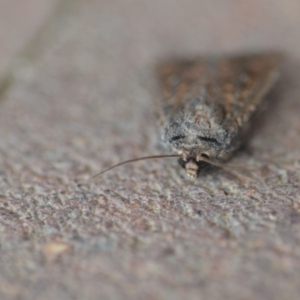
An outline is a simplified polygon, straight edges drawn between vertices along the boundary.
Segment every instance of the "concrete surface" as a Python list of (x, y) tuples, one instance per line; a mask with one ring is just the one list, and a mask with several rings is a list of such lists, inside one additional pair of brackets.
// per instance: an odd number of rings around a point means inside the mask
[[(41, 55), (14, 71), (14, 82), (0, 98), (0, 299), (281, 299), (300, 299), (300, 186), (299, 181), (300, 113), (300, 2), (296, 0), (224, 1), (166, 0), (144, 1), (132, 0), (96, 1), (76, 0), (63, 16), (52, 18), (57, 33), (44, 40)], [(205, 54), (271, 50), (283, 50), (287, 56), (280, 81), (268, 98), (271, 104), (254, 128), (254, 133), (246, 148), (229, 163), (242, 166), (255, 179), (244, 181), (221, 170), (207, 172), (194, 182), (187, 179), (174, 159), (134, 163), (115, 170), (93, 182), (84, 181), (93, 174), (114, 163), (143, 155), (168, 152), (161, 147), (153, 111), (152, 98), (158, 95), (152, 69), (158, 58), (178, 55), (191, 56)]]

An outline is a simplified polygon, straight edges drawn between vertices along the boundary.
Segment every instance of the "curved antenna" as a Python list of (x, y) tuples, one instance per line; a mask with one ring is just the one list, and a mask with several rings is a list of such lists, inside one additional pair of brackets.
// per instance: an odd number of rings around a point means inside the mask
[(226, 171), (238, 177), (242, 176), (247, 178), (253, 180), (253, 178), (239, 172), (237, 167), (233, 165), (224, 164), (213, 161), (208, 158), (202, 157), (202, 155), (200, 161), (203, 161), (208, 163), (214, 166), (221, 168)]
[[(94, 175), (90, 178), (87, 180), (93, 180), (107, 172), (113, 169), (123, 165), (138, 161), (151, 159), (170, 158), (176, 157), (180, 157), (182, 155), (176, 154), (171, 154), (167, 155), (155, 155), (142, 157), (128, 160), (121, 162), (106, 169)], [(211, 160), (211, 159), (201, 156), (200, 160), (198, 161), (203, 161), (208, 163), (211, 165), (221, 168), (226, 171), (238, 177), (242, 176), (243, 177), (249, 178), (250, 177), (241, 173), (237, 170), (236, 166), (220, 163)], [(251, 176), (250, 179), (252, 180)]]
[(230, 169), (227, 165), (213, 161), (211, 159), (201, 156), (201, 159), (200, 157), (199, 161), (203, 161), (212, 165), (226, 170), (226, 169), (230, 170), (231, 168)]
[(93, 180), (99, 176), (100, 176), (105, 173), (109, 171), (122, 165), (138, 161), (152, 159), (169, 158), (175, 157), (179, 157), (181, 155), (175, 154), (171, 154), (169, 155), (155, 155), (142, 157), (128, 160), (121, 162), (98, 173), (91, 177), (89, 180)]

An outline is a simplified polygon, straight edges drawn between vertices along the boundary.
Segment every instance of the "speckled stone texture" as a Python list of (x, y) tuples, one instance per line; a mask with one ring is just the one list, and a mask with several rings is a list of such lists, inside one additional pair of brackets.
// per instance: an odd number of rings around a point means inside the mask
[[(142, 1), (138, 0), (76, 0), (62, 16), (52, 18), (57, 31), (44, 40), (42, 50), (33, 60), (28, 59), (15, 71), (13, 84), (0, 96), (0, 299), (211, 299), (270, 299), (291, 300), (300, 298), (300, 187), (299, 177), (300, 157), (300, 2), (296, 0), (211, 1), (181, 0)], [(242, 166), (244, 173), (251, 177), (244, 180), (219, 169), (205, 173), (195, 182), (189, 180), (174, 159), (146, 161), (120, 167), (93, 182), (85, 180), (102, 169), (123, 160), (149, 154), (168, 153), (161, 145), (153, 110), (153, 98), (159, 95), (152, 69), (159, 58), (178, 55), (189, 57), (206, 54), (266, 51), (271, 49), (284, 51), (287, 57), (280, 81), (268, 97), (269, 105), (255, 124), (253, 134), (247, 145), (230, 163)]]

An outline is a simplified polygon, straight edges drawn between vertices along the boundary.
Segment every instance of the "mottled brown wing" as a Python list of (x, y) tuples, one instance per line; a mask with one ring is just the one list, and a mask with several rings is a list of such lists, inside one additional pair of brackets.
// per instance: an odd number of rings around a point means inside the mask
[(277, 70), (283, 58), (281, 54), (274, 53), (270, 54), (263, 54), (239, 56), (190, 60), (175, 60), (161, 63), (157, 69), (158, 76), (162, 92), (162, 100), (160, 98), (159, 117), (163, 126), (177, 110), (184, 109), (184, 104), (188, 99), (195, 98), (204, 99), (206, 103), (217, 103), (223, 107), (224, 115), (223, 122), (226, 122), (226, 127), (232, 125), (240, 127), (248, 120), (266, 92), (270, 89), (277, 77)]

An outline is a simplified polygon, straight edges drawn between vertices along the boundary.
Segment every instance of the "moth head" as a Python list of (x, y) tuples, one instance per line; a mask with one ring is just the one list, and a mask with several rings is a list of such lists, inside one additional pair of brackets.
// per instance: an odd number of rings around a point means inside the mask
[(196, 158), (197, 155), (200, 156), (205, 153), (208, 157), (214, 160), (218, 159), (220, 152), (224, 152), (223, 150), (225, 149), (230, 141), (228, 138), (228, 133), (222, 128), (217, 127), (211, 128), (202, 124), (199, 126), (196, 124), (187, 121), (177, 122), (172, 122), (168, 127), (166, 127), (162, 136), (165, 143), (169, 145), (172, 151), (179, 153), (179, 154), (184, 153), (189, 157), (191, 152), (196, 153), (192, 155)]
[(183, 153), (179, 156), (178, 162), (186, 171), (187, 176), (191, 178), (192, 179), (196, 179), (201, 169), (203, 169), (209, 166), (211, 164), (208, 162), (209, 158), (208, 155), (204, 154), (199, 155), (192, 152), (188, 153)]

